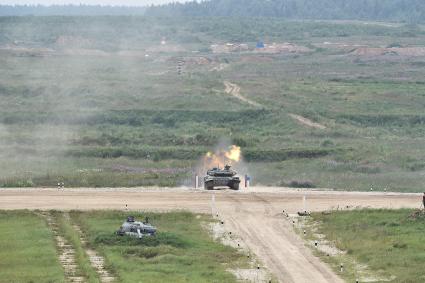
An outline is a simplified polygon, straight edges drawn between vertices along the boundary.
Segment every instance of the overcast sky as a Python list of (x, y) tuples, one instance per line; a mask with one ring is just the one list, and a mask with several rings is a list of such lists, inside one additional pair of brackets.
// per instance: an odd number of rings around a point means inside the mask
[(172, 2), (185, 2), (189, 0), (0, 0), (0, 4), (7, 5), (16, 5), (33, 4), (52, 5), (57, 4), (61, 5), (64, 4), (74, 4), (79, 5), (77, 4), (98, 5), (110, 5), (133, 6), (143, 6), (151, 4), (162, 4)]

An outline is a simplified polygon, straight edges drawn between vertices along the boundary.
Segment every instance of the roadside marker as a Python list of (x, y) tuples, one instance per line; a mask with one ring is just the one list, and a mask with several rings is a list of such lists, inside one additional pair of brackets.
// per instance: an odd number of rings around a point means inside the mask
[(195, 189), (198, 189), (199, 187), (199, 176), (197, 175), (195, 175)]

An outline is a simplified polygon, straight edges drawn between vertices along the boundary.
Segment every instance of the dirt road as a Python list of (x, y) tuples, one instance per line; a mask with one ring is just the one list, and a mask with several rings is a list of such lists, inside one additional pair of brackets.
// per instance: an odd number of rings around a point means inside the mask
[(241, 87), (236, 84), (225, 81), (224, 82), (225, 88), (225, 92), (246, 103), (256, 107), (261, 107), (262, 105), (245, 97), (241, 95), (240, 91), (241, 89), (239, 88)]
[(282, 212), (293, 213), (303, 209), (303, 196), (306, 196), (307, 210), (320, 211), (331, 209), (362, 207), (385, 208), (419, 207), (420, 199), (420, 194), (372, 193), (359, 193), (293, 190), (281, 188), (253, 188), (237, 192), (231, 191), (221, 191), (209, 192), (184, 188), (154, 189), (142, 189), (137, 189), (4, 189), (0, 191), (0, 209), (107, 209), (125, 209), (126, 204), (130, 210), (149, 210), (164, 211), (178, 209), (186, 209), (194, 212), (211, 213), (212, 195), (215, 195), (214, 202), (220, 216), (224, 221), (227, 228), (242, 239), (247, 245), (264, 263), (267, 268), (282, 282), (343, 282), (340, 278), (331, 271), (329, 267), (316, 258), (293, 231), (291, 225)]
[(323, 125), (312, 121), (309, 119), (299, 115), (293, 114), (289, 114), (289, 116), (297, 121), (302, 124), (306, 126), (311, 128), (322, 129), (322, 130), (327, 128)]

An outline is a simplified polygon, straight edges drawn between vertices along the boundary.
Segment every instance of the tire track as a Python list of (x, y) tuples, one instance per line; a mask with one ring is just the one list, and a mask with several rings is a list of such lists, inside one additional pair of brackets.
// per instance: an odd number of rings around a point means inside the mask
[(77, 262), (75, 258), (75, 250), (73, 246), (68, 242), (64, 236), (60, 234), (58, 222), (57, 224), (55, 217), (48, 212), (41, 212), (40, 215), (45, 218), (48, 225), (52, 232), (55, 239), (56, 244), (59, 255), (59, 260), (64, 270), (65, 278), (68, 282), (77, 283), (81, 283), (86, 282), (86, 278), (79, 274), (78, 266)]
[(105, 268), (105, 259), (94, 250), (88, 247), (87, 241), (82, 230), (81, 229), (77, 224), (74, 224), (73, 227), (78, 233), (80, 238), (80, 240), (85, 250), (85, 251), (89, 258), (91, 265), (95, 271), (96, 271), (99, 276), (101, 282), (104, 283), (108, 283), (113, 282), (115, 281), (115, 277)]
[(288, 114), (289, 116), (303, 125), (307, 126), (307, 127), (319, 129), (323, 130), (327, 128), (327, 127), (321, 124), (314, 122), (309, 119), (299, 115), (293, 114)]
[(224, 81), (225, 91), (226, 93), (231, 95), (241, 101), (256, 107), (263, 107), (262, 105), (243, 96), (240, 93), (241, 88), (237, 84), (231, 83), (227, 81)]

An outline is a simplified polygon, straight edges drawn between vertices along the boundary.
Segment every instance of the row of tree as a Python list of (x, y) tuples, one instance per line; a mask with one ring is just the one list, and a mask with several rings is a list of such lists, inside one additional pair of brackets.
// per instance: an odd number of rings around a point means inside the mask
[(145, 11), (146, 7), (111, 6), (89, 5), (53, 5), (49, 6), (39, 5), (0, 5), (0, 16), (26, 16), (30, 15), (37, 16), (49, 16), (53, 15), (76, 16), (116, 15), (143, 15)]
[(272, 17), (292, 19), (350, 20), (397, 21), (412, 23), (425, 23), (425, 0), (210, 0), (208, 1), (196, 1), (181, 3), (176, 2), (164, 5), (146, 7), (103, 6), (81, 5), (55, 5), (51, 6), (33, 5), (22, 5), (14, 6), (0, 5), (0, 16), (12, 16), (32, 15), (36, 16), (55, 15), (145, 15), (172, 17), (179, 16), (193, 16), (198, 17), (213, 16), (236, 17)]
[(412, 23), (425, 22), (425, 0), (265, 0), (211, 0), (198, 2), (196, 1), (184, 3), (172, 3), (167, 5), (150, 7), (147, 11), (147, 15), (176, 16), (221, 16), (244, 17), (279, 17), (291, 19), (312, 19), (335, 20), (369, 20), (392, 21), (402, 21)]

